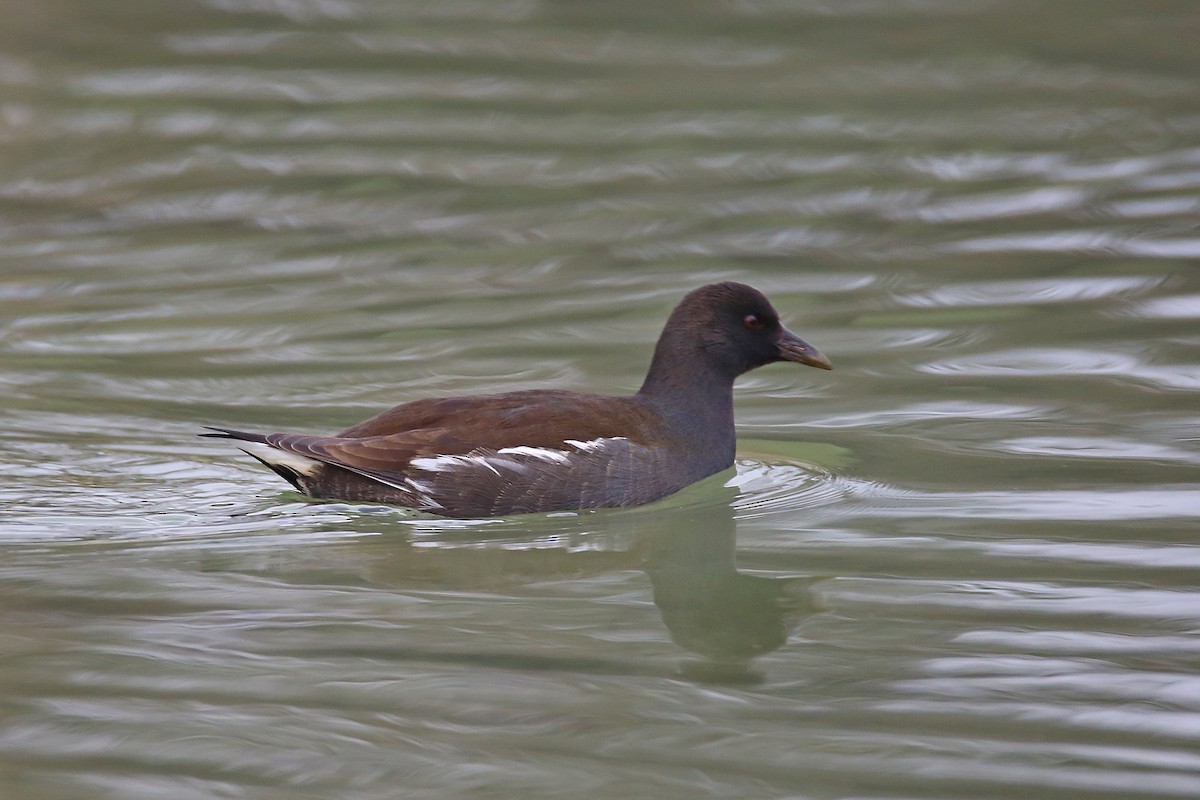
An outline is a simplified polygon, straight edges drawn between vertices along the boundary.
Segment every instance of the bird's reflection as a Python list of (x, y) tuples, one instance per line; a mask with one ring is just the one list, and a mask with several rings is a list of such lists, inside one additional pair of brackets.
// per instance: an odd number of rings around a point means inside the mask
[(638, 547), (642, 554), (642, 567), (652, 582), (655, 602), (673, 641), (680, 647), (704, 657), (705, 661), (686, 664), (687, 671), (703, 676), (733, 675), (755, 658), (780, 648), (805, 615), (821, 609), (819, 602), (809, 588), (812, 579), (767, 577), (739, 572), (736, 567), (736, 524), (730, 503), (680, 508), (677, 512), (665, 515), (664, 526), (639, 538)]
[[(430, 590), (510, 591), (534, 582), (581, 578), (637, 568), (649, 577), (655, 603), (673, 643), (698, 657), (684, 660), (679, 670), (697, 680), (744, 681), (756, 678), (750, 668), (752, 661), (783, 646), (793, 629), (822, 607), (809, 586), (820, 578), (772, 577), (739, 572), (736, 565), (736, 524), (732, 504), (737, 490), (711, 483), (699, 497), (684, 497), (680, 502), (624, 511), (610, 511), (573, 516), (516, 518), (497, 525), (452, 527), (441, 521), (405, 520), (403, 527), (411, 534), (402, 541), (391, 535), (360, 540), (353, 559), (357, 573), (371, 584)], [(329, 581), (330, 559), (319, 567)], [(310, 581), (318, 576), (309, 572), (301, 577)]]

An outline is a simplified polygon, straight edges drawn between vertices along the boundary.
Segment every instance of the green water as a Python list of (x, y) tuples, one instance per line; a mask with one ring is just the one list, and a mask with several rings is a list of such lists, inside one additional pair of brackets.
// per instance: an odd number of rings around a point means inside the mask
[[(0, 790), (4, 799), (381, 798), (1188, 798), (1200, 796), (1200, 60), (1200, 17), (1193, 1), (796, 0), (630, 3), (363, 0), (9, 1), (0, 38)], [(834, 373), (775, 364), (738, 382), (739, 466), (645, 509), (476, 522), (426, 519), (400, 509), (307, 501), (227, 443), (195, 437), (203, 423), (255, 430), (335, 431), (402, 400), (540, 387), (627, 394), (639, 386), (664, 315), (689, 288), (731, 278), (764, 289), (790, 326), (834, 360)]]

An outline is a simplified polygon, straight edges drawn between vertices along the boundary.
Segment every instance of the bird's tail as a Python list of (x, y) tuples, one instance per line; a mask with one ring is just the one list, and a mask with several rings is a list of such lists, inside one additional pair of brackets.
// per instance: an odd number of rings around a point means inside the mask
[(197, 434), (202, 437), (225, 438), (257, 443), (266, 444), (268, 440), (264, 434), (239, 431), (237, 430), (211, 426), (202, 426), (206, 429), (214, 432)]
[(266, 435), (211, 426), (203, 426), (212, 433), (200, 433), (198, 436), (231, 439), (248, 443), (242, 450), (286, 480), (300, 491), (306, 491), (302, 483), (302, 478), (320, 465), (317, 461), (276, 448), (269, 443)]

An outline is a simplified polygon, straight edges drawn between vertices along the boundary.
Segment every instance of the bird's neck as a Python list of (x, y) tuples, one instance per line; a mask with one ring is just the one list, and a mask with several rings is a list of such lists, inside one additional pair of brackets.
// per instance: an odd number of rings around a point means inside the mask
[(714, 368), (709, 360), (695, 356), (688, 358), (687, 353), (672, 345), (668, 336), (658, 342), (650, 368), (637, 396), (657, 409), (667, 423), (673, 434), (686, 442), (697, 451), (697, 457), (719, 463), (722, 469), (732, 464), (735, 445), (735, 434), (733, 408), (733, 384), (735, 376), (726, 374)]

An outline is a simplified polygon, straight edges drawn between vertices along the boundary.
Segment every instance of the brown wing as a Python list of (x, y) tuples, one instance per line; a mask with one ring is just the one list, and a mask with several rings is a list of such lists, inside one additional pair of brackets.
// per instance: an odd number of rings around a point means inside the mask
[(636, 443), (646, 441), (645, 428), (654, 422), (652, 412), (634, 400), (560, 391), (528, 391), (484, 396), (421, 400), (400, 405), (332, 436), (279, 433), (267, 434), (264, 441), (277, 448), (375, 477), (402, 477), (413, 458), (464, 455), (480, 450), (493, 452), (512, 447), (563, 448), (568, 440), (584, 441), (621, 438)]
[(478, 447), (557, 446), (567, 439), (585, 440), (622, 437), (636, 441), (646, 441), (645, 431), (659, 421), (646, 405), (634, 398), (620, 398), (553, 390), (534, 390), (491, 395), (420, 400), (400, 405), (342, 431), (334, 439), (362, 439), (374, 437), (395, 437), (393, 446), (405, 448), (402, 442), (411, 442), (413, 453), (461, 454)]
[(645, 428), (654, 422), (653, 412), (636, 401), (565, 392), (535, 391), (482, 397), (419, 401), (397, 407), (331, 437), (276, 433), (263, 437), (270, 446), (348, 470), (399, 490), (404, 503), (445, 514), (473, 516), (644, 503), (680, 488), (652, 476), (669, 462), (666, 443), (646, 444)]

